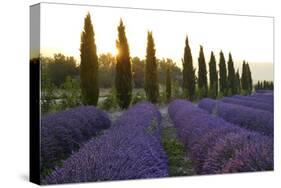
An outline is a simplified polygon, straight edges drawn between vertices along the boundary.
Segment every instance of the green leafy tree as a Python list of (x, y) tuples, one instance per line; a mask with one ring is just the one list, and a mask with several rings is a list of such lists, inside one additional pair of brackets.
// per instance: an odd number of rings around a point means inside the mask
[(98, 60), (96, 47), (95, 42), (93, 25), (92, 24), (90, 14), (88, 13), (84, 20), (84, 28), (81, 35), (80, 56), (81, 60), (80, 69), (81, 89), (82, 99), (83, 104), (88, 105), (97, 105), (99, 95), (98, 74)]
[(219, 65), (219, 89), (221, 94), (225, 96), (226, 94), (227, 96), (227, 75), (226, 64), (223, 52), (221, 50), (220, 54)]
[(200, 49), (198, 61), (199, 65), (198, 72), (198, 86), (200, 93), (200, 97), (207, 97), (208, 90), (207, 87), (208, 89), (207, 80), (207, 75), (206, 64), (204, 55), (203, 48), (204, 47), (200, 46)]
[(145, 90), (147, 98), (150, 102), (155, 103), (158, 101), (159, 93), (159, 89), (157, 73), (157, 65), (155, 53), (156, 52), (155, 47), (154, 41), (153, 37), (152, 32), (148, 32), (147, 39), (146, 59), (145, 70)]
[(100, 88), (112, 88), (112, 87), (114, 84), (115, 71), (116, 59), (112, 54), (108, 53), (104, 54), (99, 55), (99, 84)]
[(140, 58), (139, 57), (136, 57), (132, 58), (132, 66), (133, 76), (134, 84), (135, 88), (143, 88), (144, 86), (144, 61), (140, 60)]
[(129, 48), (128, 42), (126, 37), (125, 28), (125, 27), (121, 18), (118, 28), (118, 38), (116, 42), (116, 46), (118, 50), (118, 53), (116, 57), (116, 74), (115, 79), (116, 95), (120, 108), (125, 109), (130, 105), (132, 97), (132, 77), (131, 64)]
[(169, 101), (170, 101), (171, 97), (171, 79), (170, 66), (168, 66), (166, 72), (166, 100)]
[(213, 52), (211, 52), (211, 56), (209, 64), (209, 72), (210, 88), (210, 97), (215, 98), (218, 96), (218, 77), (216, 65), (216, 60)]
[(69, 76), (67, 76), (65, 81), (62, 85), (63, 92), (61, 97), (62, 97), (61, 111), (62, 110), (69, 108), (75, 107), (79, 105), (80, 105), (80, 91), (79, 84), (77, 80), (78, 79), (74, 79)]
[(195, 92), (195, 70), (193, 67), (192, 57), (191, 50), (189, 46), (188, 38), (186, 35), (184, 54), (184, 58), (182, 59), (183, 69), (183, 90), (185, 97), (186, 97), (190, 100), (193, 100)]
[(236, 78), (235, 77), (235, 72), (234, 65), (231, 53), (229, 53), (228, 66), (228, 85), (229, 93), (230, 95), (234, 95), (237, 94), (237, 90), (235, 82)]

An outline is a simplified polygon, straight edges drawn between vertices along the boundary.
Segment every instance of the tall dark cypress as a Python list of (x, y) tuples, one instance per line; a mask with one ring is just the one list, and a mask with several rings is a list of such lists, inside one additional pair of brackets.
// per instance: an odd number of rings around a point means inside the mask
[(215, 98), (218, 96), (218, 77), (216, 65), (216, 60), (213, 52), (211, 52), (211, 55), (209, 65), (209, 75), (210, 87), (209, 91), (210, 93), (210, 97)]
[(235, 72), (234, 65), (231, 53), (229, 53), (228, 66), (228, 87), (229, 91), (228, 91), (230, 95), (234, 95), (238, 92), (237, 91), (235, 83)]
[(125, 32), (125, 27), (123, 23), (122, 18), (118, 27), (118, 38), (116, 41), (116, 46), (118, 50), (118, 53), (116, 57), (116, 72), (115, 81), (116, 95), (120, 108), (124, 109), (128, 107), (130, 104), (132, 96), (132, 78), (131, 63), (130, 56), (129, 47)]
[(82, 101), (84, 105), (97, 105), (99, 93), (98, 78), (98, 59), (96, 49), (95, 40), (95, 36), (93, 26), (91, 20), (90, 14), (88, 13), (85, 18), (84, 21), (84, 27), (81, 35), (80, 52), (81, 63), (80, 64), (80, 69), (81, 89)]
[(252, 76), (250, 68), (249, 63), (246, 64), (248, 79), (248, 88), (249, 94), (252, 92), (253, 88), (253, 83)]
[(200, 93), (200, 97), (206, 97), (208, 92), (207, 85), (207, 75), (206, 64), (204, 55), (203, 48), (204, 47), (200, 46), (200, 49), (198, 61), (199, 65), (198, 72), (198, 86)]
[(182, 61), (183, 67), (183, 89), (185, 97), (186, 97), (190, 100), (193, 100), (195, 93), (195, 69), (193, 68), (193, 64), (191, 50), (189, 46), (188, 37), (186, 36), (184, 53), (184, 57)]
[(244, 93), (245, 92), (246, 92), (248, 88), (247, 75), (247, 70), (245, 61), (243, 61), (242, 68), (241, 83), (241, 87)]
[(239, 71), (238, 69), (235, 75), (235, 82), (237, 94), (240, 94), (241, 92), (241, 84)]
[(226, 94), (227, 96), (227, 73), (225, 60), (223, 52), (221, 50), (220, 54), (219, 65), (219, 89), (221, 94), (225, 96)]
[(153, 37), (152, 32), (148, 32), (147, 37), (147, 44), (146, 55), (145, 74), (145, 90), (147, 98), (150, 102), (155, 103), (158, 101), (159, 93), (159, 89), (157, 73), (157, 65), (155, 53), (156, 52), (155, 47), (154, 41)]
[(166, 100), (169, 101), (170, 101), (171, 97), (171, 77), (170, 68), (170, 64), (167, 65), (166, 76)]

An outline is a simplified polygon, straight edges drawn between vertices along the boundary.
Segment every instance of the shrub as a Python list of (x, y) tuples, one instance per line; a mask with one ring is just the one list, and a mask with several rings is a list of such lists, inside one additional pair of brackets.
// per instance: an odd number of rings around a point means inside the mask
[(42, 118), (41, 123), (41, 171), (43, 176), (45, 175), (57, 165), (61, 163), (61, 160), (67, 158), (69, 155), (78, 150), (78, 148), (92, 137), (98, 134), (100, 131), (109, 127), (111, 123), (107, 115), (103, 112), (91, 106), (85, 107), (79, 107), (56, 113), (48, 115)]
[[(252, 171), (273, 170), (273, 143), (271, 138), (246, 130), (227, 122), (220, 118), (209, 114), (205, 111), (196, 107), (190, 102), (182, 100), (175, 100), (174, 102), (170, 103), (168, 111), (170, 116), (174, 123), (178, 131), (180, 138), (191, 153), (191, 156), (196, 166), (197, 174), (207, 174), (238, 171), (243, 167), (236, 165), (235, 167), (235, 159), (239, 157), (239, 152), (242, 151), (250, 154), (245, 154), (253, 157), (250, 158), (244, 157), (245, 158), (240, 157), (242, 163), (248, 163), (253, 165), (253, 167), (249, 168), (245, 167), (245, 171)], [(259, 148), (263, 150), (263, 153), (268, 153), (268, 155), (256, 155), (255, 148)], [(257, 141), (261, 139), (261, 143)]]
[(146, 98), (145, 93), (141, 92), (136, 92), (134, 96), (133, 95), (132, 103), (133, 105), (138, 103), (139, 102), (144, 101)]
[(50, 184), (78, 182), (99, 181), (147, 178), (164, 177), (168, 176), (167, 158), (161, 145), (160, 136), (160, 130), (159, 125), (161, 118), (160, 114), (156, 107), (149, 103), (139, 103), (124, 113), (106, 133), (99, 137), (91, 140), (82, 148), (78, 152), (74, 154), (64, 162), (63, 167), (56, 169), (51, 175), (47, 177), (43, 183)]
[(271, 136), (273, 135), (273, 114), (267, 111), (256, 109), (251, 108), (240, 105), (225, 103), (211, 99), (206, 98), (206, 99), (201, 100), (198, 105), (201, 108), (206, 110), (210, 113), (212, 113), (219, 116), (227, 121), (240, 126), (247, 129), (259, 132), (259, 133)]
[(261, 103), (265, 103), (271, 105), (273, 105), (273, 99), (272, 95), (271, 97), (260, 95), (244, 96), (239, 95), (235, 95), (231, 97), (234, 98), (242, 100), (257, 102)]
[(262, 103), (262, 102), (249, 101), (233, 98), (229, 97), (225, 97), (221, 99), (222, 102), (234, 104), (241, 105), (257, 109), (265, 110), (271, 112), (272, 114), (273, 110), (273, 106), (269, 104)]

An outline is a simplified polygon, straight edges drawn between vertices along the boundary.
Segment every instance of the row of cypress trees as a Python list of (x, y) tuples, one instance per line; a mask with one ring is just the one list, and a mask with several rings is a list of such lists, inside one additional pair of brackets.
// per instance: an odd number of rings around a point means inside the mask
[[(98, 64), (97, 51), (95, 43), (95, 36), (93, 26), (91, 20), (89, 12), (84, 19), (84, 27), (81, 35), (80, 54), (81, 61), (80, 68), (81, 88), (82, 100), (83, 104), (88, 105), (97, 105), (98, 101), (99, 92), (98, 81)], [(118, 37), (116, 41), (116, 48), (118, 49), (118, 53), (116, 56), (116, 67), (115, 82), (116, 96), (118, 104), (120, 108), (125, 109), (130, 105), (132, 97), (132, 75), (130, 53), (128, 42), (126, 36), (125, 27), (121, 18), (118, 28)], [(156, 103), (159, 97), (159, 88), (157, 74), (157, 65), (155, 53), (156, 51), (153, 37), (152, 32), (148, 32), (147, 39), (146, 61), (145, 68), (145, 89), (146, 95), (149, 101)]]
[[(211, 52), (211, 56), (209, 64), (209, 76), (210, 84), (208, 84), (206, 63), (202, 45), (200, 49), (198, 61), (199, 65), (198, 70), (198, 78), (196, 77), (192, 59), (192, 54), (189, 45), (188, 37), (186, 37), (185, 43), (184, 56), (182, 60), (183, 68), (183, 88), (184, 96), (191, 100), (195, 99), (197, 85), (200, 98), (209, 96), (216, 98), (220, 92), (224, 95), (230, 95), (240, 93), (241, 84), (243, 90), (249, 93), (252, 89), (252, 81), (250, 68), (248, 63), (243, 62), (243, 67), (241, 81), (238, 71), (235, 72), (231, 54), (229, 54), (228, 67), (228, 73), (226, 69), (226, 65), (223, 53), (220, 51), (219, 70), (219, 74), (217, 70), (216, 60), (213, 52)], [(81, 61), (80, 68), (82, 102), (86, 105), (97, 105), (99, 93), (98, 80), (98, 62), (97, 51), (95, 43), (95, 35), (89, 12), (84, 19), (84, 27), (81, 35), (80, 54)], [(123, 109), (127, 108), (131, 104), (133, 84), (132, 83), (132, 73), (129, 47), (125, 31), (125, 27), (121, 18), (118, 28), (118, 37), (116, 41), (116, 48), (118, 49), (118, 53), (116, 56), (116, 63), (115, 86), (118, 105)], [(151, 31), (148, 31), (147, 36), (147, 43), (145, 67), (145, 78), (144, 87), (147, 99), (153, 103), (157, 103), (159, 98), (159, 87), (157, 75), (157, 65), (155, 52), (156, 52), (153, 36)], [(166, 73), (166, 96), (169, 101), (171, 95), (171, 78), (170, 67), (168, 66)]]
[(229, 53), (228, 61), (226, 66), (226, 61), (223, 52), (221, 51), (219, 56), (219, 71), (217, 71), (217, 65), (214, 53), (212, 51), (211, 54), (209, 64), (209, 86), (208, 84), (206, 63), (204, 55), (203, 47), (201, 45), (200, 48), (198, 62), (198, 77), (196, 77), (195, 72), (196, 71), (193, 66), (192, 54), (189, 46), (188, 37), (186, 37), (184, 53), (184, 58), (182, 59), (183, 69), (183, 86), (184, 96), (190, 100), (194, 100), (196, 96), (196, 85), (198, 88), (198, 94), (200, 98), (209, 96), (216, 99), (220, 95), (224, 96), (231, 95), (239, 94), (241, 93), (246, 94), (250, 94), (253, 88), (252, 77), (250, 69), (249, 64), (244, 61), (242, 68), (242, 75), (240, 79), (239, 70), (235, 71), (233, 59), (231, 53)]

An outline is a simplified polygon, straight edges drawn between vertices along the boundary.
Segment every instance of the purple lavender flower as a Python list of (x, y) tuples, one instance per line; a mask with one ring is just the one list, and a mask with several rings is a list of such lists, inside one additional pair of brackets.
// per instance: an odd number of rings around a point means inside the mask
[(76, 153), (66, 160), (61, 168), (58, 168), (43, 181), (44, 184), (71, 183), (78, 182), (117, 180), (164, 177), (168, 176), (167, 158), (160, 141), (160, 129), (159, 124), (161, 120), (161, 117), (159, 112), (155, 106), (149, 103), (139, 103), (124, 113), (115, 123), (115, 124), (102, 135), (91, 140), (82, 148)]
[(268, 111), (272, 113), (273, 111), (273, 105), (269, 104), (266, 104), (262, 102), (259, 102), (247, 100), (243, 100), (235, 98), (227, 97), (225, 97), (221, 99), (222, 102), (234, 104), (241, 105), (253, 108), (255, 109), (259, 109)]
[(273, 134), (273, 116), (270, 112), (262, 110), (250, 108), (245, 106), (228, 103), (224, 103), (216, 100), (205, 98), (200, 101), (198, 105), (201, 108), (206, 110), (210, 113), (214, 114), (232, 123), (240, 126), (247, 129), (259, 132), (260, 133), (265, 135), (272, 136)]
[(80, 146), (91, 138), (96, 135), (102, 130), (110, 127), (111, 123), (106, 113), (92, 106), (83, 106), (52, 114), (46, 116), (42, 118), (41, 123), (41, 171), (44, 175), (44, 171), (53, 169), (63, 159), (67, 158), (71, 154), (79, 149)]
[[(178, 131), (180, 138), (183, 142), (190, 153), (195, 165), (198, 174), (212, 174), (216, 173), (242, 171), (242, 167), (236, 163), (243, 164), (247, 163), (250, 165), (245, 167), (244, 171), (256, 171), (269, 170), (273, 169), (273, 154), (272, 139), (271, 139), (256, 132), (252, 132), (227, 122), (216, 116), (209, 114), (205, 111), (184, 100), (176, 100), (170, 103), (168, 111), (171, 118)], [(243, 152), (239, 152), (243, 150), (246, 154), (243, 158)], [(257, 154), (258, 151), (262, 151), (262, 154)], [(247, 156), (253, 156), (248, 159)], [(268, 155), (265, 154), (267, 151)]]
[(242, 100), (251, 101), (261, 103), (265, 103), (271, 105), (273, 105), (273, 96), (269, 97), (266, 95), (255, 95), (247, 96), (235, 95), (230, 98), (234, 98)]

